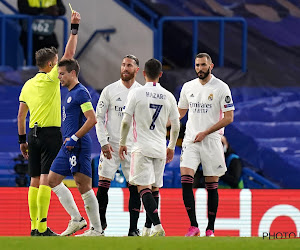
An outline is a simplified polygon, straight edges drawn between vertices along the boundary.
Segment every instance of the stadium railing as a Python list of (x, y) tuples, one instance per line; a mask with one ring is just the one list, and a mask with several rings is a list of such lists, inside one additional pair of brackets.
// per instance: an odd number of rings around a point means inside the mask
[[(143, 3), (141, 1), (135, 0), (126, 1), (126, 4), (124, 1), (120, 0), (113, 0), (129, 12), (131, 13), (142, 22), (150, 28), (155, 30), (157, 20), (159, 19), (159, 15), (156, 13)], [(143, 14), (143, 16), (142, 16), (136, 13), (140, 13), (141, 11)]]
[(192, 50), (193, 54), (192, 61), (192, 65), (194, 65), (194, 57), (196, 56), (198, 49), (198, 22), (215, 22), (219, 23), (220, 27), (219, 32), (219, 59), (218, 66), (223, 68), (224, 64), (224, 58), (225, 28), (225, 23), (241, 23), (242, 27), (241, 64), (241, 68), (243, 72), (247, 72), (247, 34), (248, 30), (247, 23), (245, 19), (241, 17), (209, 17), (187, 16), (186, 17), (180, 16), (166, 16), (160, 17), (152, 10), (146, 5), (140, 1), (134, 0), (125, 1), (119, 0), (113, 0), (121, 6), (131, 13), (138, 19), (146, 25), (153, 30), (154, 38), (154, 57), (162, 61), (163, 57), (163, 27), (166, 22), (193, 22), (192, 41)]
[(256, 173), (252, 170), (248, 168), (243, 168), (242, 172), (243, 180), (245, 187), (245, 188), (258, 189), (279, 189), (281, 188), (277, 185), (268, 180), (262, 176)]
[(112, 28), (108, 29), (101, 29), (95, 30), (88, 40), (86, 42), (78, 53), (75, 57), (75, 59), (78, 59), (82, 54), (88, 47), (93, 39), (95, 38), (97, 34), (101, 34), (106, 40), (108, 43), (110, 40), (110, 35), (116, 32), (116, 30), (115, 28)]
[(225, 32), (225, 23), (242, 23), (242, 44), (241, 48), (242, 52), (241, 54), (242, 56), (241, 63), (242, 71), (246, 73), (247, 67), (247, 24), (244, 18), (234, 17), (235, 18), (219, 17), (196, 17), (192, 16), (186, 17), (166, 16), (160, 18), (158, 22), (158, 28), (157, 37), (155, 40), (155, 57), (162, 61), (163, 57), (163, 30), (165, 22), (193, 22), (192, 45), (193, 56), (192, 59), (192, 65), (194, 65), (194, 59), (198, 52), (198, 26), (199, 22), (218, 22), (220, 26), (219, 33), (219, 59), (218, 66), (223, 68), (224, 64), (224, 54)]

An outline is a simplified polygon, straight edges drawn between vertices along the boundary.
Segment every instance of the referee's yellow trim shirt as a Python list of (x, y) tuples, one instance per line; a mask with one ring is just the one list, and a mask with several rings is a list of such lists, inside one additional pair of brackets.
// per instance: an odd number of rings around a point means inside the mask
[(61, 103), (60, 86), (60, 82), (58, 78), (58, 69), (56, 64), (49, 73), (40, 72), (26, 82), (23, 87), (18, 101), (26, 103), (29, 109), (30, 114), (30, 118), (29, 127), (33, 128), (35, 123), (37, 122), (39, 127), (61, 127)]

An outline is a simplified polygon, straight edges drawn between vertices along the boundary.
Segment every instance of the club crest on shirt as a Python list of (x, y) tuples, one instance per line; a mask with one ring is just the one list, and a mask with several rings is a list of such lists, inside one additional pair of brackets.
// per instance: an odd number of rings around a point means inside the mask
[(99, 108), (103, 108), (104, 106), (104, 102), (102, 101), (100, 101), (98, 105)]
[(213, 94), (211, 94), (208, 96), (208, 100), (211, 101), (213, 100)]
[(68, 97), (67, 102), (68, 103), (70, 103), (72, 101), (72, 97), (70, 97), (72, 96)]

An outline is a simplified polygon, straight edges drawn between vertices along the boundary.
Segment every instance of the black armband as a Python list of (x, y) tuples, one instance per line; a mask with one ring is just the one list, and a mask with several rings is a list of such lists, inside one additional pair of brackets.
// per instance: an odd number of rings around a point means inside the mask
[(71, 24), (71, 31), (72, 35), (77, 35), (79, 27), (79, 24)]
[(26, 134), (22, 135), (18, 135), (19, 137), (19, 144), (27, 143), (26, 142)]

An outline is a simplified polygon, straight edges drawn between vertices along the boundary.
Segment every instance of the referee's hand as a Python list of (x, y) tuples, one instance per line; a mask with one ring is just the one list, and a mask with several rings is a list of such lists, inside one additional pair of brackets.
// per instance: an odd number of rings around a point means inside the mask
[(74, 11), (71, 16), (71, 24), (79, 24), (81, 19), (80, 13), (75, 11)]
[(27, 142), (25, 143), (20, 144), (20, 150), (23, 156), (27, 161), (28, 159), (28, 143)]

